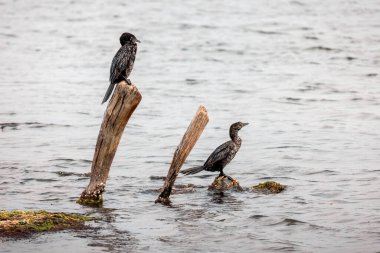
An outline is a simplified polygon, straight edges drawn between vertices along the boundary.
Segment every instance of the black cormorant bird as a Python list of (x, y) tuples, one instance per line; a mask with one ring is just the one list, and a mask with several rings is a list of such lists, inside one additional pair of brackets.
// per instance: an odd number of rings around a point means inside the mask
[(249, 123), (236, 122), (230, 126), (230, 132), (229, 130), (231, 140), (226, 142), (218, 147), (208, 158), (204, 164), (204, 165), (183, 170), (180, 172), (186, 175), (195, 174), (203, 170), (210, 171), (218, 171), (220, 172), (219, 176), (225, 176), (232, 181), (234, 180), (231, 177), (224, 174), (223, 171), (224, 167), (232, 160), (238, 151), (241, 145), (242, 140), (238, 135), (238, 131)]
[(128, 77), (132, 70), (135, 59), (137, 48), (137, 43), (135, 42), (140, 42), (133, 34), (129, 33), (123, 33), (120, 38), (121, 47), (113, 58), (110, 70), (110, 84), (103, 99), (102, 103), (106, 102), (110, 96), (116, 83), (117, 83), (123, 80), (127, 81), (128, 84), (131, 85), (131, 83)]

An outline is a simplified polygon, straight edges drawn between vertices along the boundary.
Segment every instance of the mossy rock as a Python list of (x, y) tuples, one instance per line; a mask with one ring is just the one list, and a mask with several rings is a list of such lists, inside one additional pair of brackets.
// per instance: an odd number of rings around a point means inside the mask
[(40, 232), (53, 231), (57, 231), (69, 229), (73, 229), (77, 230), (86, 228), (85, 221), (95, 220), (93, 217), (84, 216), (76, 214), (66, 213), (52, 213), (45, 211), (41, 210), (42, 211), (0, 211), (0, 237), (11, 237), (15, 238), (26, 237), (34, 234)]
[(267, 182), (260, 183), (257, 185), (251, 187), (250, 190), (254, 192), (263, 193), (267, 193), (265, 194), (272, 193), (279, 193), (286, 189), (286, 186), (281, 184), (274, 181), (265, 181)]
[(84, 195), (82, 194), (80, 198), (76, 201), (78, 204), (95, 207), (102, 207), (103, 205), (103, 196), (101, 195), (94, 196), (90, 195)]
[(214, 180), (212, 184), (208, 187), (209, 190), (220, 191), (232, 190), (243, 191), (243, 188), (242, 188), (237, 180), (233, 179), (232, 180), (225, 176), (217, 176)]

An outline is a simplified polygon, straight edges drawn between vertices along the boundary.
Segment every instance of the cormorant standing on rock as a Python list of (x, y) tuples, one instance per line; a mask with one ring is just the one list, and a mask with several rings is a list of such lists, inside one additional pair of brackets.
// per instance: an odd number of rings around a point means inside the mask
[(218, 147), (208, 158), (204, 164), (204, 165), (183, 170), (180, 172), (186, 175), (195, 174), (203, 170), (210, 171), (220, 171), (219, 177), (224, 175), (232, 181), (234, 180), (223, 173), (223, 169), (234, 157), (238, 151), (241, 145), (242, 140), (238, 135), (238, 131), (249, 123), (236, 122), (230, 126), (230, 132), (229, 130), (231, 140), (226, 142)]
[(135, 42), (140, 42), (133, 34), (129, 33), (123, 33), (120, 38), (121, 47), (113, 58), (110, 70), (110, 84), (103, 99), (102, 104), (107, 101), (111, 94), (116, 83), (117, 83), (123, 80), (127, 81), (128, 84), (131, 85), (130, 79), (127, 79), (132, 70), (135, 59), (137, 48), (137, 43)]

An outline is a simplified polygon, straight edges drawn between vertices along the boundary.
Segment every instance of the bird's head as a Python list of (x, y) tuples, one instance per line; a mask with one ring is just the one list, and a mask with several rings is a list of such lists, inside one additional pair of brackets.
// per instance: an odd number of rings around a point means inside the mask
[(140, 44), (140, 40), (137, 39), (133, 34), (129, 33), (123, 33), (120, 37), (120, 42), (122, 46), (123, 46), (128, 43), (134, 43), (139, 42)]
[(245, 126), (249, 124), (248, 123), (236, 122), (237, 123), (233, 123), (230, 127), (230, 132), (236, 132), (238, 131)]

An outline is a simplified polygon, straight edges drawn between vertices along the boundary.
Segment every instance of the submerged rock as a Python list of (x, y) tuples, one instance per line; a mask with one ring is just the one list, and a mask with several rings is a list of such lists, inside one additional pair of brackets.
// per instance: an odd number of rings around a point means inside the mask
[(279, 193), (286, 189), (286, 186), (281, 184), (274, 181), (265, 181), (267, 182), (260, 183), (257, 185), (251, 187), (250, 190), (254, 192), (263, 193)]
[(172, 189), (172, 193), (175, 194), (180, 194), (191, 193), (196, 191), (195, 188), (196, 188), (194, 184), (179, 184), (178, 186), (178, 184)]
[(212, 184), (207, 188), (210, 190), (223, 191), (228, 190), (232, 190), (243, 191), (243, 188), (242, 188), (237, 180), (233, 179), (232, 180), (225, 176), (217, 176), (214, 180)]
[[(176, 184), (171, 190), (171, 194), (183, 194), (195, 192), (197, 187), (193, 184)], [(154, 191), (157, 192), (162, 192), (164, 188), (160, 188), (160, 189)]]
[(11, 237), (15, 238), (26, 237), (31, 235), (35, 233), (49, 231), (57, 231), (69, 229), (82, 229), (86, 228), (85, 221), (95, 220), (93, 217), (84, 216), (76, 214), (66, 213), (52, 213), (45, 211), (39, 211), (0, 211), (0, 237)]

